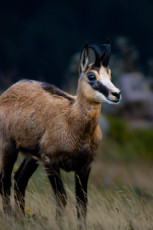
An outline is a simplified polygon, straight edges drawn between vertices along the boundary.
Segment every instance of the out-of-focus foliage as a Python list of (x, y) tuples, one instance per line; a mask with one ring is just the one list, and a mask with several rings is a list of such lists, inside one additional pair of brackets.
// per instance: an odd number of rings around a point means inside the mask
[(144, 160), (153, 160), (153, 146), (152, 142), (153, 138), (153, 131), (152, 127), (148, 129), (131, 129), (129, 126), (129, 122), (128, 120), (124, 120), (120, 118), (112, 117), (108, 116), (108, 120), (110, 121), (111, 127), (109, 133), (103, 143), (101, 149), (105, 158), (113, 160), (119, 160), (134, 161), (139, 159)]
[[(67, 68), (71, 56), (80, 50), (83, 44), (87, 41), (91, 43), (103, 43), (108, 36), (111, 39), (112, 43), (117, 36), (122, 35), (131, 38), (133, 42), (137, 47), (140, 52), (140, 64), (145, 71), (149, 58), (153, 55), (153, 47), (152, 42), (153, 38), (152, 21), (153, 3), (151, 0), (133, 1), (132, 0), (126, 1), (119, 0), (115, 1), (111, 0), (97, 1), (90, 0), (78, 1), (51, 1), (47, 0), (41, 1), (21, 1), (17, 0), (13, 1), (8, 0), (0, 2), (0, 71), (3, 73), (10, 73), (15, 72), (14, 82), (22, 77), (41, 79), (60, 85), (64, 82), (64, 74)], [(113, 52), (116, 52), (114, 45), (113, 46)]]

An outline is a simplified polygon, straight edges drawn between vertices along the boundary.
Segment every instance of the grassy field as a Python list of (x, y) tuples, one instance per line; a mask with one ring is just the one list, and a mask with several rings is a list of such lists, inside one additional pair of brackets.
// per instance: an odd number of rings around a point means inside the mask
[[(112, 129), (111, 129), (107, 139), (105, 139), (98, 153), (97, 158), (93, 164), (88, 188), (89, 192), (87, 223), (87, 229), (95, 230), (153, 230), (153, 150), (152, 139), (153, 133), (151, 130), (145, 131), (129, 131), (121, 121), (112, 121)], [(53, 193), (47, 177), (42, 166), (39, 166), (39, 168), (30, 181), (28, 187), (26, 194), (26, 216), (18, 218), (14, 216), (8, 216), (3, 214), (1, 200), (0, 198), (0, 230), (32, 230), (55, 230), (59, 229), (55, 219), (55, 202)], [(74, 178), (73, 173), (68, 173), (62, 172), (63, 181), (68, 195), (68, 204), (66, 208), (64, 217), (63, 230), (73, 230), (77, 229), (77, 223), (74, 192)], [(14, 171), (18, 167), (19, 163), (17, 162), (14, 168)], [(14, 204), (13, 193), (13, 188), (12, 191), (12, 204)], [(113, 131), (118, 129), (118, 133)]]
[[(153, 230), (153, 196), (152, 171), (153, 165), (145, 165), (140, 163), (139, 165), (125, 165), (119, 163), (115, 165), (111, 162), (102, 163), (98, 160), (93, 164), (93, 168), (89, 182), (89, 200), (88, 204), (87, 229), (100, 230), (111, 230), (109, 229), (118, 230)], [(0, 229), (6, 230), (37, 229), (55, 230), (59, 228), (55, 220), (55, 203), (53, 194), (48, 180), (42, 167), (40, 165), (40, 169), (35, 173), (28, 186), (28, 189), (26, 195), (26, 217), (19, 218), (4, 215), (1, 207), (0, 212)], [(68, 196), (68, 204), (65, 211), (63, 230), (69, 230), (77, 229), (77, 222), (75, 205), (73, 173), (63, 173), (63, 178)], [(14, 202), (12, 193), (12, 195), (12, 205)]]

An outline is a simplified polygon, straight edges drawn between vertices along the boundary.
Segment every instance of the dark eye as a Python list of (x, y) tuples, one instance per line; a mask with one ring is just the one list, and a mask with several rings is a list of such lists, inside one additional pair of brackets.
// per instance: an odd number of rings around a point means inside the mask
[(88, 74), (87, 78), (88, 78), (89, 81), (95, 81), (97, 79), (95, 75), (93, 74)]

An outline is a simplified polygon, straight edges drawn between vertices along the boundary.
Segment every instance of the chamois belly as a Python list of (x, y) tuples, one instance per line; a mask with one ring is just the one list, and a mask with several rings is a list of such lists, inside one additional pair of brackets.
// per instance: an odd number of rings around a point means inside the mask
[(76, 153), (72, 156), (68, 158), (58, 162), (59, 167), (68, 172), (71, 171), (78, 171), (82, 169), (86, 164), (90, 165), (90, 163), (94, 160), (95, 154), (85, 151), (80, 151)]

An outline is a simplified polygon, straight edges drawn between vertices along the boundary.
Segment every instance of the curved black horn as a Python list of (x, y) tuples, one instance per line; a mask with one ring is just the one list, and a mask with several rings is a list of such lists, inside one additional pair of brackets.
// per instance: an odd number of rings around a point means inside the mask
[(100, 59), (100, 61), (101, 61), (103, 66), (106, 67), (108, 66), (109, 61), (111, 53), (111, 49), (110, 44), (108, 41), (107, 44), (104, 44), (101, 46), (105, 48), (103, 49), (105, 49), (103, 54)]
[(91, 45), (87, 48), (90, 48), (94, 51), (95, 55), (95, 61), (94, 66), (96, 67), (100, 67), (100, 63), (101, 53), (99, 48), (95, 45)]

